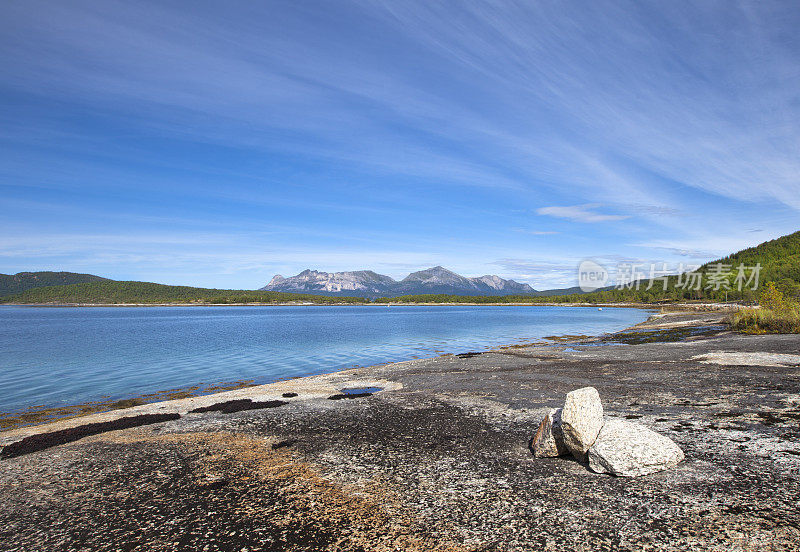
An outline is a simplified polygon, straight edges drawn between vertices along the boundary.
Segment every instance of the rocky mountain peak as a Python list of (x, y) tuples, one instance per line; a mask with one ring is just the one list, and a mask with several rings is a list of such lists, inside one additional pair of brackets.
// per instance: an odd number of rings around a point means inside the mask
[(536, 293), (529, 285), (519, 283), (492, 275), (488, 275), (477, 278), (467, 278), (441, 266), (436, 266), (412, 273), (399, 282), (388, 276), (379, 274), (370, 270), (339, 272), (330, 273), (307, 269), (295, 276), (287, 278), (277, 275), (262, 289), (273, 291), (373, 297), (425, 294), (432, 293), (458, 295), (504, 295), (520, 293)]
[(437, 266), (427, 269), (411, 273), (400, 282), (423, 282), (434, 283), (459, 282), (468, 281), (468, 279), (440, 266)]
[(488, 286), (494, 289), (502, 289), (507, 282), (512, 282), (509, 280), (505, 280), (495, 275), (485, 275), (474, 279), (477, 281), (482, 282)]

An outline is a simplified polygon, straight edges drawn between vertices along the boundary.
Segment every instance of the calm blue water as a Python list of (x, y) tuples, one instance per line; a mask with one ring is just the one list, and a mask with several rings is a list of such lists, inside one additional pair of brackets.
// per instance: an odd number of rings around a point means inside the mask
[(247, 380), (265, 383), (282, 378), (329, 372), (357, 365), (362, 366), (434, 355), (445, 352), (464, 352), (562, 334), (597, 334), (619, 330), (645, 320), (647, 312), (636, 309), (512, 306), (338, 306), (86, 308), (40, 308), (0, 306), (0, 411), (11, 412), (35, 405), (54, 406), (70, 405), (106, 398), (119, 399), (192, 385)]

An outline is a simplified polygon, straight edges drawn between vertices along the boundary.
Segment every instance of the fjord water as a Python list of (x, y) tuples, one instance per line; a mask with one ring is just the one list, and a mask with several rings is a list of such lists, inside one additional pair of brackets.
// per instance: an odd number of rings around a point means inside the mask
[(0, 411), (11, 412), (34, 406), (66, 406), (105, 398), (119, 399), (194, 385), (245, 380), (266, 383), (284, 378), (330, 372), (345, 368), (451, 353), (481, 350), (495, 346), (537, 340), (550, 335), (577, 334), (593, 335), (616, 331), (645, 320), (648, 312), (637, 309), (612, 308), (606, 309), (545, 306), (451, 306), (279, 306), (247, 307), (107, 307), (84, 308), (0, 307)]

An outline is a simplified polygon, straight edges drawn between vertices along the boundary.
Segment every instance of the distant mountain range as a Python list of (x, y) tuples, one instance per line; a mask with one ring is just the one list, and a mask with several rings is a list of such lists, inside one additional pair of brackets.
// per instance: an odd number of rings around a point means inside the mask
[[(307, 270), (287, 279), (277, 274), (268, 285), (256, 291), (269, 291), (339, 297), (362, 297), (372, 299), (383, 297), (395, 297), (403, 295), (436, 294), (486, 296), (526, 295), (545, 296), (581, 293), (578, 287), (558, 290), (536, 291), (528, 285), (490, 275), (474, 278), (467, 278), (439, 266), (410, 274), (399, 282), (388, 276), (378, 274), (372, 271), (360, 271), (329, 273)], [(121, 284), (131, 302), (136, 302), (133, 288), (129, 289), (132, 284), (146, 284), (153, 287), (158, 284), (135, 282), (119, 282), (91, 274), (43, 271), (39, 272), (22, 272), (12, 275), (0, 274), (0, 297), (9, 297), (40, 288), (62, 287), (77, 284), (109, 284), (105, 287), (82, 288), (84, 294), (101, 290), (117, 289), (112, 284)], [(174, 289), (178, 296), (190, 289), (209, 293), (215, 291), (183, 286), (166, 286)], [(228, 293), (238, 292), (251, 293), (246, 290), (216, 290)], [(101, 293), (100, 303), (107, 297)], [(87, 303), (91, 299), (87, 294)]]
[(473, 278), (465, 277), (439, 266), (411, 273), (399, 282), (388, 276), (369, 271), (323, 272), (312, 270), (305, 270), (297, 275), (287, 278), (277, 275), (261, 290), (326, 295), (356, 296), (367, 297), (394, 297), (404, 295), (433, 294), (498, 296), (524, 294), (534, 295), (543, 294), (533, 289), (530, 285), (490, 275)]
[[(373, 299), (406, 295), (442, 294), (455, 297), (434, 300), (457, 302), (474, 295), (480, 303), (480, 296), (497, 297), (515, 295), (534, 297), (569, 296), (565, 301), (586, 301), (578, 287), (537, 291), (528, 285), (494, 276), (467, 278), (438, 266), (410, 274), (400, 281), (371, 271), (359, 271), (330, 273), (308, 270), (290, 278), (276, 276), (261, 290), (226, 290), (164, 285), (144, 282), (115, 281), (95, 275), (66, 272), (22, 272), (12, 275), (0, 274), (0, 303), (166, 303), (203, 302), (222, 303), (310, 301), (314, 302), (366, 302), (362, 298)], [(800, 231), (738, 252), (703, 266), (700, 271), (709, 271), (718, 261), (736, 268), (739, 263), (749, 266), (761, 265), (760, 285), (774, 281), (785, 295), (800, 299)], [(668, 291), (659, 291), (657, 286), (649, 291), (616, 290), (609, 286), (589, 295), (589, 300), (616, 301), (641, 301), (698, 299), (726, 300), (728, 291), (698, 293), (675, 289), (675, 276)], [(753, 292), (746, 295), (730, 293), (732, 299), (752, 298)], [(425, 302), (431, 299), (410, 297), (404, 300), (411, 302)], [(510, 297), (496, 302), (518, 301)], [(305, 294), (287, 296), (282, 293)], [(340, 299), (347, 295), (354, 299)], [(333, 301), (328, 296), (339, 297)]]
[(90, 274), (84, 274), (68, 272), (59, 272), (43, 271), (41, 272), (21, 272), (12, 275), (6, 274), (0, 274), (0, 296), (9, 295), (23, 292), (34, 288), (92, 282), (103, 281), (109, 281), (108, 279)]

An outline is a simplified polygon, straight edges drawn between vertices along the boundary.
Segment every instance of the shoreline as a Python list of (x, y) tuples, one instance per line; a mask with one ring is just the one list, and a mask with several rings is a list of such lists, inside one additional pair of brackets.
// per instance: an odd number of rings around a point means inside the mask
[[(158, 400), (121, 408), (113, 408), (83, 414), (59, 416), (45, 421), (0, 429), (0, 455), (4, 446), (38, 434), (72, 429), (86, 424), (114, 422), (124, 417), (159, 414), (174, 414), (185, 415), (195, 408), (205, 408), (220, 402), (236, 400), (268, 401), (281, 399), (276, 395), (284, 393), (284, 388), (295, 386), (297, 382), (309, 382), (314, 392), (307, 398), (318, 398), (323, 394), (333, 395), (339, 391), (330, 385), (337, 384), (352, 387), (383, 387), (375, 381), (364, 382), (341, 378), (357, 371), (380, 369), (411, 362), (459, 355), (454, 353), (445, 353), (431, 356), (338, 370), (326, 373), (295, 377), (262, 384), (238, 386), (230, 389), (171, 399)], [(565, 346), (575, 342), (594, 342), (628, 333), (634, 330), (674, 329), (674, 324), (665, 324), (657, 322), (664, 314), (651, 314), (647, 319), (632, 326), (607, 334), (588, 336), (571, 334), (544, 337), (538, 342), (501, 344), (490, 347), (476, 354), (528, 347), (533, 345), (550, 346)], [(62, 407), (47, 407), (45, 411), (75, 409), (99, 403), (92, 402)], [(182, 388), (158, 392), (152, 395), (179, 393), (197, 386), (187, 386)], [(210, 385), (222, 388), (226, 385), (243, 382), (224, 382)], [(9, 413), (13, 415), (36, 414), (28, 410)], [(121, 399), (113, 402), (124, 402), (131, 399)], [(619, 305), (618, 308), (635, 308)], [(685, 321), (678, 326), (686, 326)], [(460, 353), (470, 355), (476, 353)], [(689, 321), (689, 326), (695, 322)]]
[(134, 307), (248, 307), (281, 306), (369, 307), (406, 306), (412, 307), (425, 306), (536, 306), (559, 307), (580, 307), (661, 309), (665, 308), (692, 311), (718, 311), (737, 310), (748, 307), (735, 303), (583, 303), (571, 302), (557, 303), (553, 302), (485, 303), (461, 302), (431, 303), (410, 303), (406, 302), (380, 303), (321, 303), (299, 302), (284, 302), (280, 303), (105, 303), (0, 303), (0, 309), (4, 306), (24, 307), (61, 308)]
[[(108, 412), (94, 426), (79, 418), (71, 430), (43, 432), (44, 425), (24, 430), (40, 433), (0, 458), (0, 517), (7, 546), (18, 549), (108, 550), (135, 544), (143, 549), (306, 550), (346, 551), (381, 550), (503, 551), (583, 549), (602, 550), (794, 550), (800, 539), (800, 514), (795, 505), (800, 486), (800, 366), (797, 335), (740, 335), (720, 327), (722, 312), (660, 313), (613, 336), (586, 337), (360, 368), (147, 406), (153, 411)], [(634, 420), (674, 440), (687, 458), (671, 470), (633, 479), (598, 475), (571, 458), (534, 458), (527, 446), (543, 415), (563, 403), (566, 392), (589, 385), (599, 389), (606, 417)], [(382, 387), (379, 393), (341, 396), (343, 387)]]
[[(162, 408), (153, 409), (153, 405), (158, 405), (180, 401), (188, 401), (185, 411), (178, 407), (165, 409), (171, 413), (185, 413), (192, 408), (206, 407), (212, 404), (207, 401), (195, 402), (191, 400), (206, 397), (217, 397), (224, 400), (239, 400), (243, 399), (262, 400), (263, 392), (268, 392), (267, 387), (276, 384), (338, 374), (360, 369), (364, 370), (417, 360), (424, 360), (452, 355), (457, 353), (443, 353), (374, 365), (346, 368), (324, 373), (293, 377), (287, 380), (280, 378), (272, 382), (251, 385), (250, 381), (220, 382), (208, 384), (207, 389), (219, 388), (205, 393), (199, 383), (178, 388), (114, 400), (99, 400), (71, 405), (46, 407), (36, 410), (26, 409), (7, 413), (6, 419), (18, 417), (42, 420), (29, 423), (15, 424), (5, 428), (0, 427), (0, 448), (5, 441), (4, 436), (11, 435), (20, 430), (25, 437), (41, 432), (36, 431), (30, 432), (24, 430), (32, 428), (51, 428), (46, 431), (55, 431), (72, 428), (87, 423), (114, 421), (126, 415), (136, 415), (162, 413)], [(607, 334), (596, 336), (577, 336), (573, 334), (543, 337), (539, 344), (564, 344), (577, 337), (593, 339), (620, 334), (642, 326), (659, 316), (651, 313), (645, 320), (632, 326)], [(504, 344), (499, 344), (485, 348), (482, 352), (520, 347), (518, 342)], [(166, 398), (155, 400), (148, 400), (131, 406), (113, 407), (117, 404), (122, 404), (152, 396), (162, 396)], [(655, 309), (617, 304), (615, 308), (639, 308), (648, 312)], [(49, 416), (52, 412), (60, 410), (73, 412)], [(60, 424), (72, 420), (83, 422)], [(425, 306), (429, 304), (411, 304), (410, 306)], [(585, 306), (583, 305), (567, 304), (562, 306)], [(519, 306), (532, 306), (527, 303)], [(170, 394), (177, 397), (169, 398)]]

